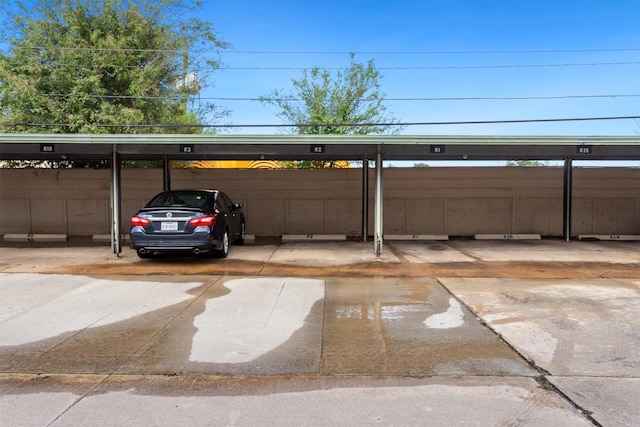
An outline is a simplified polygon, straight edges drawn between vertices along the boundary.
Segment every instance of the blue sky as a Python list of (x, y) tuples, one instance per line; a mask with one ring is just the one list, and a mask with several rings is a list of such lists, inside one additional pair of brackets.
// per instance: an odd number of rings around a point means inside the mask
[[(273, 89), (290, 89), (292, 78), (301, 78), (302, 70), (271, 70), (263, 68), (277, 67), (310, 68), (314, 66), (337, 68), (349, 66), (348, 52), (357, 52), (356, 59), (363, 62), (373, 59), (382, 73), (382, 89), (389, 98), (455, 98), (580, 97), (564, 99), (387, 101), (388, 111), (401, 122), (434, 122), (628, 116), (640, 116), (640, 0), (614, 1), (523, 1), (515, 0), (493, 1), (375, 1), (353, 0), (331, 1), (291, 1), (203, 0), (202, 18), (213, 22), (218, 32), (233, 48), (221, 52), (225, 68), (214, 75), (215, 87), (206, 89), (202, 96), (208, 98), (255, 98), (268, 95)], [(409, 126), (403, 134), (553, 135), (640, 135), (640, 120), (619, 121), (427, 126)], [(247, 100), (220, 100), (215, 102), (231, 110), (233, 114), (225, 121), (230, 124), (281, 124), (274, 107)], [(277, 133), (273, 128), (250, 128), (228, 131), (234, 133)]]
[[(349, 52), (356, 52), (356, 60), (363, 62), (373, 59), (382, 76), (382, 91), (390, 98), (415, 98), (387, 101), (388, 112), (400, 121), (413, 123), (630, 116), (640, 116), (640, 0), (464, 1), (450, 0), (394, 1), (340, 0), (319, 1), (237, 0), (203, 0), (199, 19), (213, 22), (218, 33), (232, 48), (220, 52), (224, 67), (213, 75), (214, 86), (206, 88), (200, 96), (228, 109), (233, 113), (223, 121), (227, 124), (280, 124), (275, 107), (248, 100), (268, 95), (275, 89), (290, 90), (292, 78), (301, 78), (301, 67), (345, 68), (349, 65)], [(640, 135), (640, 120), (542, 123), (420, 126), (407, 126), (403, 134), (542, 135)], [(278, 133), (278, 128), (243, 128), (226, 131), (232, 133)], [(14, 0), (0, 0), (0, 7), (14, 5)], [(443, 100), (437, 98), (499, 98), (493, 99)], [(9, 46), (0, 39), (0, 49)], [(503, 98), (545, 98), (515, 100)]]

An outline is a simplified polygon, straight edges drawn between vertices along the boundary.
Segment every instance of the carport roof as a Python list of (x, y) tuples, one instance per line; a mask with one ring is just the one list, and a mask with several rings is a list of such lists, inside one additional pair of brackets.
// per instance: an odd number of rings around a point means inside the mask
[(331, 159), (358, 160), (374, 158), (379, 150), (386, 160), (548, 160), (640, 160), (640, 136), (508, 136), (396, 135), (231, 135), (209, 134), (58, 134), (16, 133), (12, 134), (0, 134), (0, 160), (110, 159), (115, 149), (123, 159), (149, 160), (165, 158), (176, 160), (215, 159), (267, 159), (280, 160)]

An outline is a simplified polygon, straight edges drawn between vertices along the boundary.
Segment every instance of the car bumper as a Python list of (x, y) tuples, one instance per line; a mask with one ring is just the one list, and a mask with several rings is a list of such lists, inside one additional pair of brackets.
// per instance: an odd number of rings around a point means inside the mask
[(182, 251), (192, 251), (196, 250), (201, 251), (219, 250), (222, 246), (222, 241), (213, 237), (210, 233), (196, 233), (189, 235), (149, 235), (143, 232), (138, 232), (132, 231), (130, 235), (131, 239), (131, 248), (136, 250), (143, 249), (147, 251), (167, 252)]

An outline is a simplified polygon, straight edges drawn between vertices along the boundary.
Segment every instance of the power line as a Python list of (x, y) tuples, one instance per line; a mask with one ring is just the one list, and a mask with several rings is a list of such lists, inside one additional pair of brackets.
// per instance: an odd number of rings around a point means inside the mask
[[(285, 127), (294, 128), (325, 127), (350, 127), (373, 126), (377, 127), (416, 126), (459, 125), (502, 124), (533, 123), (565, 122), (576, 121), (595, 121), (640, 119), (640, 115), (635, 116), (592, 117), (572, 118), (521, 119), (509, 120), (493, 120), (459, 121), (425, 122), (357, 123), (330, 123), (308, 124), (191, 124), (90, 124), (94, 127), (115, 128), (217, 128), (281, 128)], [(71, 127), (71, 124), (55, 123), (5, 123), (4, 126), (11, 127)]]
[[(500, 97), (411, 97), (401, 98), (385, 97), (380, 99), (383, 101), (483, 101), (487, 100), (491, 101), (496, 100), (549, 100), (572, 99), (587, 99), (610, 98), (635, 97), (640, 97), (640, 95), (628, 94), (621, 94), (617, 95), (577, 95), (555, 96), (544, 96)], [(204, 97), (199, 99), (233, 101), (305, 101), (301, 98), (251, 98), (215, 97)]]
[[(640, 48), (604, 48), (602, 49), (555, 49), (511, 50), (488, 50), (436, 51), (351, 51), (313, 51), (309, 50), (299, 51), (273, 50), (225, 50), (225, 53), (231, 54), (286, 55), (298, 55), (302, 54), (315, 55), (347, 55), (351, 54), (362, 55), (459, 55), (480, 54), (484, 55), (507, 54), (562, 53), (617, 52), (631, 52), (640, 51)], [(152, 49), (118, 48), (76, 47), (44, 46), (15, 46), (14, 49), (27, 50), (48, 50), (71, 51), (116, 51), (139, 52), (182, 52), (182, 49)], [(219, 50), (205, 50), (202, 52), (216, 52)]]
[[(529, 96), (507, 97), (386, 97), (379, 99), (383, 101), (407, 101), (411, 102), (416, 101), (485, 101), (518, 100), (551, 100), (574, 99), (591, 99), (614, 98), (640, 97), (640, 94), (602, 94), (600, 95), (569, 95), (547, 96)], [(59, 97), (101, 99), (120, 99), (153, 100), (184, 100), (183, 96), (166, 97), (162, 96), (145, 96), (117, 95), (67, 94), (46, 93), (40, 95), (51, 97)], [(278, 98), (264, 97), (199, 97), (198, 95), (197, 100), (239, 101), (291, 101), (296, 102), (305, 100), (301, 98), (287, 97)], [(360, 101), (367, 100), (361, 98)]]
[[(502, 65), (484, 65), (462, 66), (413, 66), (391, 67), (376, 67), (377, 70), (437, 70), (460, 69), (487, 69), (510, 68), (531, 68), (554, 67), (570, 67), (593, 66), (624, 65), (633, 65), (640, 64), (640, 61), (627, 61), (625, 62), (609, 62), (587, 63), (573, 63), (551, 64), (524, 64)], [(224, 67), (225, 70), (270, 70), (279, 71), (286, 70), (303, 71), (311, 69), (316, 67), (228, 67)], [(347, 70), (350, 68), (342, 67), (317, 67), (326, 70)]]
[[(616, 62), (571, 63), (547, 64), (517, 64), (473, 65), (463, 65), (455, 66), (451, 65), (437, 66), (398, 66), (376, 67), (377, 70), (437, 70), (460, 69), (487, 69), (530, 68), (578, 67), (595, 66), (610, 66), (633, 65), (640, 64), (640, 61), (620, 61)], [(233, 70), (278, 71), (307, 71), (317, 66), (299, 67), (282, 67), (260, 66), (243, 67), (239, 66), (224, 66), (218, 68), (221, 70)], [(95, 67), (85, 64), (76, 64), (53, 62), (51, 66), (43, 65), (42, 68), (49, 69), (53, 69), (62, 67), (69, 68), (89, 70), (93, 70), (107, 67)], [(152, 62), (146, 64), (136, 65), (128, 65), (110, 64), (107, 69), (140, 69), (155, 66)], [(348, 70), (349, 67), (316, 67), (321, 69), (335, 71), (341, 71)]]
[(442, 55), (473, 54), (521, 54), (544, 53), (578, 53), (583, 52), (587, 53), (592, 52), (619, 52), (640, 51), (640, 48), (613, 48), (609, 49), (569, 49), (547, 50), (507, 50), (463, 51), (273, 51), (267, 50), (263, 51), (257, 50), (233, 50), (225, 51), (225, 53), (238, 54), (273, 54), (294, 55), (307, 54), (330, 55), (334, 54), (339, 55), (359, 54), (364, 55)]

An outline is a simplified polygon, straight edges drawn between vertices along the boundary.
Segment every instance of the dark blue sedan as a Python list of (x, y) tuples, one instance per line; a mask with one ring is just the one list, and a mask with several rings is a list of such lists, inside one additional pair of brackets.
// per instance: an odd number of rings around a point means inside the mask
[(228, 254), (230, 244), (234, 242), (243, 243), (245, 234), (245, 220), (241, 204), (232, 202), (226, 194), (217, 190), (175, 190), (162, 192), (151, 199), (147, 205), (131, 218), (131, 248), (136, 250), (140, 258), (151, 258), (155, 253), (188, 251), (198, 254), (207, 252), (224, 259)]

